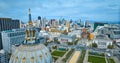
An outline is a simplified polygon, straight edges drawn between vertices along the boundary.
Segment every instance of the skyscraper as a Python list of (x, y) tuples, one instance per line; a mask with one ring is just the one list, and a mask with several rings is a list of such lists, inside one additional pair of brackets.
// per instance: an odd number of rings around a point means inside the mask
[(67, 32), (71, 31), (70, 30), (70, 22), (68, 21), (66, 21)]
[(28, 13), (29, 17), (28, 15), (29, 18), (29, 21), (31, 21), (31, 18), (30, 7)]
[(42, 23), (41, 16), (38, 16), (37, 25), (38, 28), (41, 28), (42, 27)]
[(47, 19), (44, 17), (42, 19), (42, 25), (41, 23), (42, 27), (42, 30), (45, 30), (46, 24)]
[(66, 27), (70, 28), (70, 22), (68, 21), (66, 21)]
[(20, 44), (24, 41), (25, 33), (25, 29), (21, 28), (22, 29), (15, 29), (4, 31), (1, 32), (2, 38), (2, 42), (3, 48), (6, 52), (11, 53), (12, 52), (11, 48), (12, 50), (12, 45), (19, 44)]
[(2, 49), (2, 42), (1, 31), (9, 30), (14, 29), (20, 28), (20, 21), (18, 20), (14, 20), (10, 18), (0, 18), (0, 49)]

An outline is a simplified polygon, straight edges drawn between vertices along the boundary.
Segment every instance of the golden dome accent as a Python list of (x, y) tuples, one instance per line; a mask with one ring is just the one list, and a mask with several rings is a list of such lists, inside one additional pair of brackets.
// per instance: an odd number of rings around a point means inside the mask
[(94, 34), (90, 33), (89, 36), (89, 38), (90, 40), (94, 39)]
[(25, 56), (22, 60), (23, 63), (26, 61), (26, 60)]
[(37, 31), (33, 30), (33, 37), (37, 36), (35, 34), (35, 32)]
[(33, 22), (32, 21), (28, 21), (28, 26), (33, 25)]
[(42, 55), (40, 55), (40, 60), (42, 60)]
[(31, 57), (32, 62), (34, 62), (34, 57)]

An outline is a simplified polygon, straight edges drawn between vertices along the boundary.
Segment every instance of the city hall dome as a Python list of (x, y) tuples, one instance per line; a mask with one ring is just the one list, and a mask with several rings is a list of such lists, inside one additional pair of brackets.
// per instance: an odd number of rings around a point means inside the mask
[(52, 63), (52, 57), (49, 51), (46, 46), (43, 45), (43, 44), (40, 44), (36, 45), (26, 45), (28, 46), (24, 45), (20, 45), (12, 55), (10, 59), (9, 63)]

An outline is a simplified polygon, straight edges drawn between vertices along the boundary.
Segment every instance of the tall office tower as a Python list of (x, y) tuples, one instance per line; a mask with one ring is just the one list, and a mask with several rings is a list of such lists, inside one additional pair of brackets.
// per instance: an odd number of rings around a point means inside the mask
[(31, 18), (30, 7), (28, 13), (29, 20), (30, 22), (32, 18)]
[(66, 21), (66, 27), (70, 28), (70, 22), (68, 21)]
[(66, 22), (66, 21), (63, 17), (62, 21), (62, 25), (63, 23), (65, 26)]
[(79, 19), (80, 25), (81, 27), (82, 24), (81, 19)]
[(74, 20), (70, 19), (70, 23), (74, 22), (72, 21)]
[(45, 17), (43, 18), (42, 19), (42, 27), (41, 25), (43, 31), (44, 29), (45, 31), (46, 23), (47, 19)]
[(68, 21), (66, 21), (67, 32), (69, 32), (70, 28), (70, 22)]
[(58, 21), (56, 19), (55, 23), (55, 27), (58, 27), (59, 25)]
[(20, 28), (20, 21), (18, 20), (14, 20), (10, 18), (0, 18), (0, 49), (2, 49), (2, 42), (1, 31), (9, 30), (14, 29)]
[(53, 27), (54, 27), (55, 21), (55, 19), (51, 19), (50, 22), (50, 26)]
[(58, 23), (60, 26), (62, 22), (61, 23), (61, 19), (60, 20), (59, 18)]
[(37, 22), (39, 28), (40, 26), (41, 28), (42, 24), (41, 16), (38, 16), (38, 21)]
[(25, 26), (25, 25), (21, 20), (20, 22), (20, 28), (24, 28)]
[(79, 22), (75, 23), (79, 26), (81, 26), (81, 19), (77, 20)]
[(58, 21), (55, 19), (51, 19), (51, 27), (58, 27)]
[(88, 27), (89, 25), (89, 21), (85, 21), (85, 27)]
[(64, 19), (60, 18), (59, 21), (58, 25), (59, 23), (59, 25), (63, 24)]

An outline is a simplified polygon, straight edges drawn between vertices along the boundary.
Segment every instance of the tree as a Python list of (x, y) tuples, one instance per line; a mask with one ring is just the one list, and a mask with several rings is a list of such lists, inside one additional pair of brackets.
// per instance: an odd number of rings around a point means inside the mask
[(57, 40), (54, 40), (55, 43), (59, 44), (61, 43)]
[(67, 42), (68, 45), (73, 45), (73, 42)]
[(57, 49), (57, 46), (52, 46), (53, 49)]
[(58, 41), (55, 42), (58, 44), (60, 44), (60, 42)]
[(107, 47), (109, 49), (113, 49), (114, 46), (109, 44)]
[(92, 47), (93, 47), (97, 48), (97, 44), (94, 42), (93, 44), (92, 42)]

